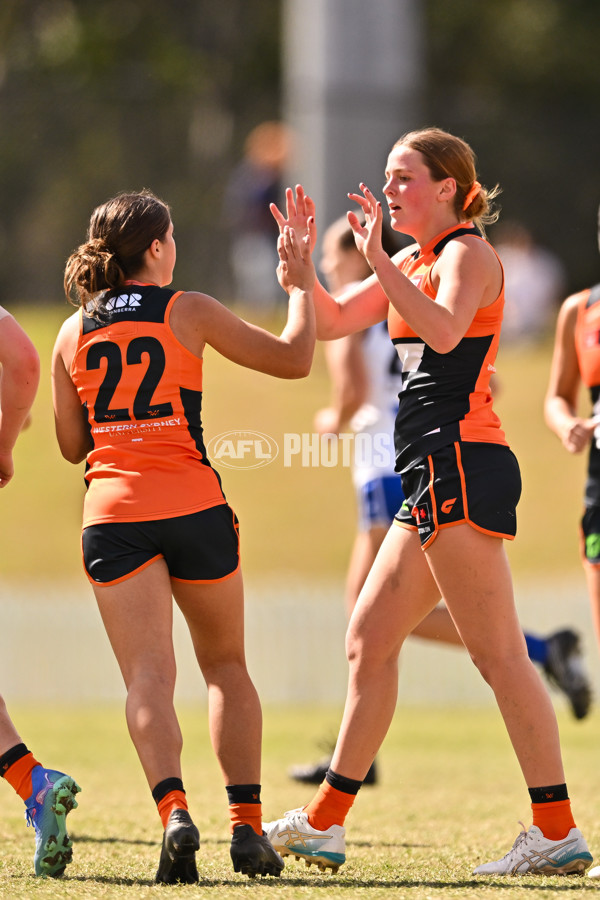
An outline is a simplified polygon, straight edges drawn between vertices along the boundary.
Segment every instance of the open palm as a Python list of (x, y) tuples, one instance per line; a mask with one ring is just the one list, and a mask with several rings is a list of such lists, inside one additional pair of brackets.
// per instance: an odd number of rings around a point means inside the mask
[(290, 188), (286, 188), (286, 210), (285, 214), (280, 211), (276, 204), (271, 203), (270, 210), (278, 225), (281, 233), (287, 225), (295, 232), (300, 241), (309, 233), (311, 253), (315, 246), (317, 237), (315, 218), (315, 205), (313, 201), (304, 191), (302, 185), (297, 185), (295, 192)]

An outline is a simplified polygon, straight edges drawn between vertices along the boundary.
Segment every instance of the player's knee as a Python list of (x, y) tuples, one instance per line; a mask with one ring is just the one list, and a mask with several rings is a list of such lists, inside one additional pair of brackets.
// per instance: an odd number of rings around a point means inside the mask
[(126, 679), (128, 698), (142, 701), (146, 698), (167, 697), (173, 697), (175, 688), (176, 674), (176, 667), (165, 662), (162, 666), (154, 668), (143, 668), (133, 673)]
[(379, 639), (363, 634), (359, 631), (349, 630), (346, 636), (346, 655), (350, 668), (356, 670), (374, 671), (389, 665), (396, 668), (401, 645), (391, 645), (388, 639)]
[(496, 648), (490, 652), (489, 647), (480, 652), (476, 651), (470, 651), (470, 658), (486, 682), (493, 688), (508, 677), (512, 677), (522, 662), (527, 662), (527, 655), (519, 650)]
[(244, 656), (236, 653), (235, 655), (227, 654), (212, 654), (208, 657), (205, 657), (200, 663), (203, 676), (208, 686), (215, 685), (225, 687), (230, 684), (236, 684), (250, 679)]

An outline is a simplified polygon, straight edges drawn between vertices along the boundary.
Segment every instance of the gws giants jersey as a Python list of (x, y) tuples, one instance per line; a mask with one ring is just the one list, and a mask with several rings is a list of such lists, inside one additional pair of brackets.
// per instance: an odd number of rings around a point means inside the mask
[[(389, 333), (398, 353), (402, 370), (402, 384), (395, 430), (396, 471), (405, 471), (438, 448), (459, 441), (486, 442), (507, 445), (498, 417), (493, 411), (490, 384), (499, 342), (504, 304), (504, 288), (491, 305), (477, 311), (465, 335), (453, 350), (445, 354), (437, 353), (409, 328), (400, 315), (390, 304), (388, 320)], [(450, 240), (466, 234), (484, 240), (473, 225), (459, 224), (437, 236), (428, 244), (401, 260), (398, 268), (425, 294), (435, 301), (436, 292), (431, 279), (431, 271), (439, 255)]]
[(83, 526), (105, 522), (142, 521), (189, 514), (225, 502), (219, 479), (206, 457), (201, 420), (202, 386), (202, 360), (191, 353), (176, 338), (169, 325), (169, 316), (174, 302), (181, 293), (148, 285), (133, 285), (108, 295), (105, 304), (106, 313), (100, 322), (82, 310), (80, 317), (80, 333), (70, 371), (90, 427), (93, 449), (88, 453), (85, 479), (88, 486), (84, 504)]
[(590, 445), (587, 480), (585, 490), (585, 506), (600, 506), (600, 336), (600, 285), (580, 292), (575, 329), (575, 346), (582, 383), (589, 389), (594, 416), (598, 417), (599, 425), (596, 429)]

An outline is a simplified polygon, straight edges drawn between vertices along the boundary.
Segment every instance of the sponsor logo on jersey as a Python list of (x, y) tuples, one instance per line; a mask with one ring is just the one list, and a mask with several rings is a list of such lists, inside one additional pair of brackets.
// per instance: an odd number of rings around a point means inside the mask
[(138, 293), (134, 293), (130, 294), (120, 294), (114, 297), (109, 298), (105, 305), (105, 310), (108, 312), (123, 312), (140, 307), (141, 303), (142, 295)]
[(182, 425), (182, 419), (179, 417), (173, 417), (168, 419), (154, 420), (135, 422), (123, 422), (104, 424), (94, 424), (91, 431), (94, 435), (103, 433), (114, 435), (121, 433), (129, 437), (133, 435), (141, 435), (154, 434), (160, 431)]

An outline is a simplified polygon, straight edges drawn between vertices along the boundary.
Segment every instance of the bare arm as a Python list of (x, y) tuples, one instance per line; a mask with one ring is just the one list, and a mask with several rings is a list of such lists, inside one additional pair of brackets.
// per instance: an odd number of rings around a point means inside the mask
[(366, 186), (361, 185), (363, 196), (355, 194), (349, 195), (364, 209), (366, 222), (363, 227), (354, 213), (348, 216), (354, 232), (357, 245), (373, 270), (387, 298), (411, 329), (438, 353), (449, 353), (464, 336), (478, 309), (492, 303), (498, 296), (502, 287), (502, 271), (496, 256), (488, 245), (470, 237), (458, 238), (447, 245), (437, 262), (432, 276), (437, 289), (436, 301), (427, 297), (402, 273), (381, 246), (382, 206)]
[(554, 350), (548, 387), (544, 406), (545, 418), (548, 426), (559, 438), (567, 450), (572, 453), (579, 453), (588, 446), (594, 431), (595, 424), (593, 418), (583, 418), (577, 415), (577, 401), (581, 380), (575, 344), (575, 331), (580, 295), (574, 295), (565, 300), (560, 310), (557, 322)]
[(288, 228), (278, 241), (279, 258), (278, 275), (280, 283), (289, 295), (287, 322), (279, 337), (240, 318), (213, 298), (204, 294), (188, 292), (176, 301), (171, 317), (171, 324), (178, 339), (195, 354), (201, 357), (205, 342), (234, 363), (274, 376), (291, 379), (304, 377), (310, 372), (316, 339), (313, 294), (315, 276), (308, 241), (299, 242), (295, 234)]
[(317, 326), (317, 337), (321, 340), (333, 340), (360, 332), (386, 319), (389, 308), (389, 302), (375, 274), (355, 287), (335, 298), (330, 295), (318, 281), (314, 294)]
[(69, 372), (75, 350), (78, 333), (78, 314), (76, 313), (63, 324), (56, 341), (52, 359), (52, 388), (56, 435), (63, 458), (74, 464), (81, 462), (93, 447), (83, 408), (75, 386), (71, 379)]
[(0, 487), (6, 486), (13, 476), (14, 470), (12, 452), (20, 432), (26, 423), (36, 394), (39, 382), (40, 368), (39, 357), (33, 344), (20, 326), (9, 313), (0, 318), (0, 361), (2, 368), (0, 383)]

